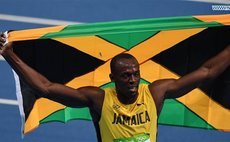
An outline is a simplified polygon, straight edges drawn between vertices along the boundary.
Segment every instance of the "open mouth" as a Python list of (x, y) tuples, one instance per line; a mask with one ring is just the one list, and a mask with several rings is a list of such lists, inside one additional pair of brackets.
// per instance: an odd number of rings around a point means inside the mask
[(132, 92), (136, 92), (137, 90), (137, 86), (131, 86), (127, 88), (130, 90), (128, 91)]

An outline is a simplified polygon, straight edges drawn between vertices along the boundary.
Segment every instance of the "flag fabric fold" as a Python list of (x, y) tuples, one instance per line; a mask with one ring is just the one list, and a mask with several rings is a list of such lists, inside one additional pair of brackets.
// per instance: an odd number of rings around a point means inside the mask
[[(92, 85), (102, 88), (110, 87), (115, 85), (109, 80), (109, 65), (111, 58), (120, 53), (126, 52), (135, 56), (140, 63), (141, 73), (141, 83), (150, 83), (158, 79), (169, 78), (177, 78), (186, 74), (194, 70), (198, 67), (206, 60), (213, 56), (223, 49), (226, 45), (230, 44), (230, 14), (218, 15), (191, 16), (147, 19), (122, 21), (99, 23), (59, 26), (53, 27), (15, 31), (9, 32), (9, 42), (15, 42), (13, 49), (16, 54), (25, 62), (53, 82), (57, 82), (73, 88)], [(230, 101), (229, 97), (230, 89), (230, 69), (228, 68), (220, 77), (211, 83), (194, 90), (181, 98), (166, 100), (158, 122), (160, 124), (220, 130), (223, 131), (230, 131)], [(71, 120), (77, 119), (92, 120), (88, 108), (71, 108), (44, 98), (40, 98), (38, 93), (17, 77), (15, 77), (20, 104), (20, 109), (23, 119), (23, 133), (27, 133), (35, 129), (41, 124), (56, 121), (65, 123)]]

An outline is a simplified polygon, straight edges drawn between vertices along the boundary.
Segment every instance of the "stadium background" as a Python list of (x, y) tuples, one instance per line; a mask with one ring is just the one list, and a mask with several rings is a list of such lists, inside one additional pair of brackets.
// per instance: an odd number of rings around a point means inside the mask
[[(213, 3), (207, 2), (209, 0), (197, 0), (193, 1), (181, 0), (116, 0), (52, 0), (47, 1), (45, 0), (34, 1), (26, 0), (1, 0), (0, 17), (0, 31), (26, 29), (68, 24), (77, 23), (87, 23), (113, 21), (122, 20), (164, 17), (196, 15), (222, 14), (226, 13), (230, 13), (230, 10), (226, 11), (212, 11), (212, 5), (224, 4), (230, 6), (230, 0), (212, 0)], [(0, 56), (0, 111), (1, 115), (0, 120), (0, 142), (72, 142), (76, 141), (87, 142), (96, 142), (96, 137), (92, 122), (78, 120), (69, 122), (67, 124), (57, 123), (51, 123), (43, 125), (22, 139), (20, 134), (21, 122), (18, 108), (16, 104), (15, 87), (12, 71), (5, 61)], [(222, 142), (230, 142), (230, 133), (207, 130), (166, 126), (159, 126), (158, 137), (158, 142)], [(198, 2), (200, 1), (207, 1), (205, 2)], [(214, 1), (218, 1), (215, 4)]]

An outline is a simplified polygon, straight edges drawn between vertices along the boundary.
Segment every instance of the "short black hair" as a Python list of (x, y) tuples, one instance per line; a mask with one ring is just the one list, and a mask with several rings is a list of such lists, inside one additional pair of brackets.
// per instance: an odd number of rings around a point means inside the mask
[(116, 68), (117, 67), (115, 67), (117, 62), (122, 59), (129, 59), (136, 60), (137, 61), (135, 57), (133, 55), (126, 53), (121, 53), (113, 57), (111, 61), (110, 66), (111, 73), (115, 73), (114, 72)]

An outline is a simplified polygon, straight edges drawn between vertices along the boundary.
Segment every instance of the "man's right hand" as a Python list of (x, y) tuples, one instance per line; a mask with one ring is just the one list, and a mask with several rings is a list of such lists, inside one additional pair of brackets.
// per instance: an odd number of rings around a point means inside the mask
[(0, 35), (0, 55), (2, 55), (5, 49), (5, 47), (4, 47), (7, 40), (7, 38), (4, 33), (1, 32)]
[(4, 33), (1, 32), (0, 35), (0, 46), (1, 50), (6, 41), (6, 37)]
[(2, 54), (6, 53), (7, 49), (9, 51), (8, 49), (12, 49), (11, 46), (12, 48), (12, 43), (7, 43), (7, 36), (3, 33), (1, 31), (0, 36), (0, 55), (4, 55)]

